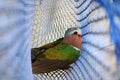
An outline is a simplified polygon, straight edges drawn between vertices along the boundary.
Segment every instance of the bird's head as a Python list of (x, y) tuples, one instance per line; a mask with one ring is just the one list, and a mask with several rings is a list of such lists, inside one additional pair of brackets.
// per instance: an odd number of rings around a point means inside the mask
[(80, 29), (76, 27), (72, 27), (74, 28), (69, 28), (65, 33), (64, 39), (63, 42), (64, 43), (70, 44), (75, 47), (79, 49), (81, 49), (82, 43), (82, 37)]

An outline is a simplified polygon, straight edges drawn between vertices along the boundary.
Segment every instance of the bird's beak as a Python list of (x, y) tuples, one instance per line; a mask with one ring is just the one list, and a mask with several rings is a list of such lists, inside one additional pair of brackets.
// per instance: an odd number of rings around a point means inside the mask
[(82, 38), (82, 35), (78, 34), (78, 36)]

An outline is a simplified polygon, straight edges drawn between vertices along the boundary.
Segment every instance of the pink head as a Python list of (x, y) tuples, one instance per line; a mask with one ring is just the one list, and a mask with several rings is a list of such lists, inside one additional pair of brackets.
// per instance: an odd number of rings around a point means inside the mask
[(65, 36), (63, 42), (64, 43), (70, 44), (75, 47), (79, 49), (81, 49), (82, 43), (82, 36), (79, 28), (73, 27), (75, 28), (70, 28), (65, 32)]

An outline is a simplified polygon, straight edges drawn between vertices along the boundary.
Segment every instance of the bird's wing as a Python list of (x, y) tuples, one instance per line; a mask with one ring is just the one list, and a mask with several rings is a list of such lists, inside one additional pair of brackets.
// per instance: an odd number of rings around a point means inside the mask
[(70, 64), (72, 64), (75, 60), (76, 62), (76, 60), (79, 56), (80, 51), (79, 50), (77, 51), (70, 45), (61, 43), (61, 44), (58, 45), (54, 47), (47, 50), (46, 51), (44, 54), (45, 55), (39, 56), (38, 56), (36, 60), (32, 65), (32, 67), (33, 73), (37, 74), (42, 73), (47, 73), (51, 71), (54, 71), (58, 69), (65, 69), (69, 68)]
[(36, 48), (32, 48), (31, 51), (31, 55), (32, 63), (35, 61), (36, 57), (42, 54), (48, 49), (53, 47), (61, 43), (63, 39), (64, 38), (61, 38), (55, 41), (40, 47)]

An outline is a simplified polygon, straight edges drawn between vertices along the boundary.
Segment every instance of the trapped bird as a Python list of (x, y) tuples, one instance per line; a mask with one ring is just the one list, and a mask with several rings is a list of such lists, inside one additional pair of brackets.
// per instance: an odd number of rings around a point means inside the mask
[(55, 41), (45, 45), (38, 48), (33, 48), (31, 49), (32, 63), (32, 69), (34, 74), (45, 73), (46, 73), (59, 69), (68, 69), (72, 63), (73, 63), (77, 60), (80, 55), (80, 51), (82, 44), (82, 36), (79, 28), (75, 28), (76, 27), (72, 28), (69, 28), (65, 33), (64, 38), (61, 38)]

